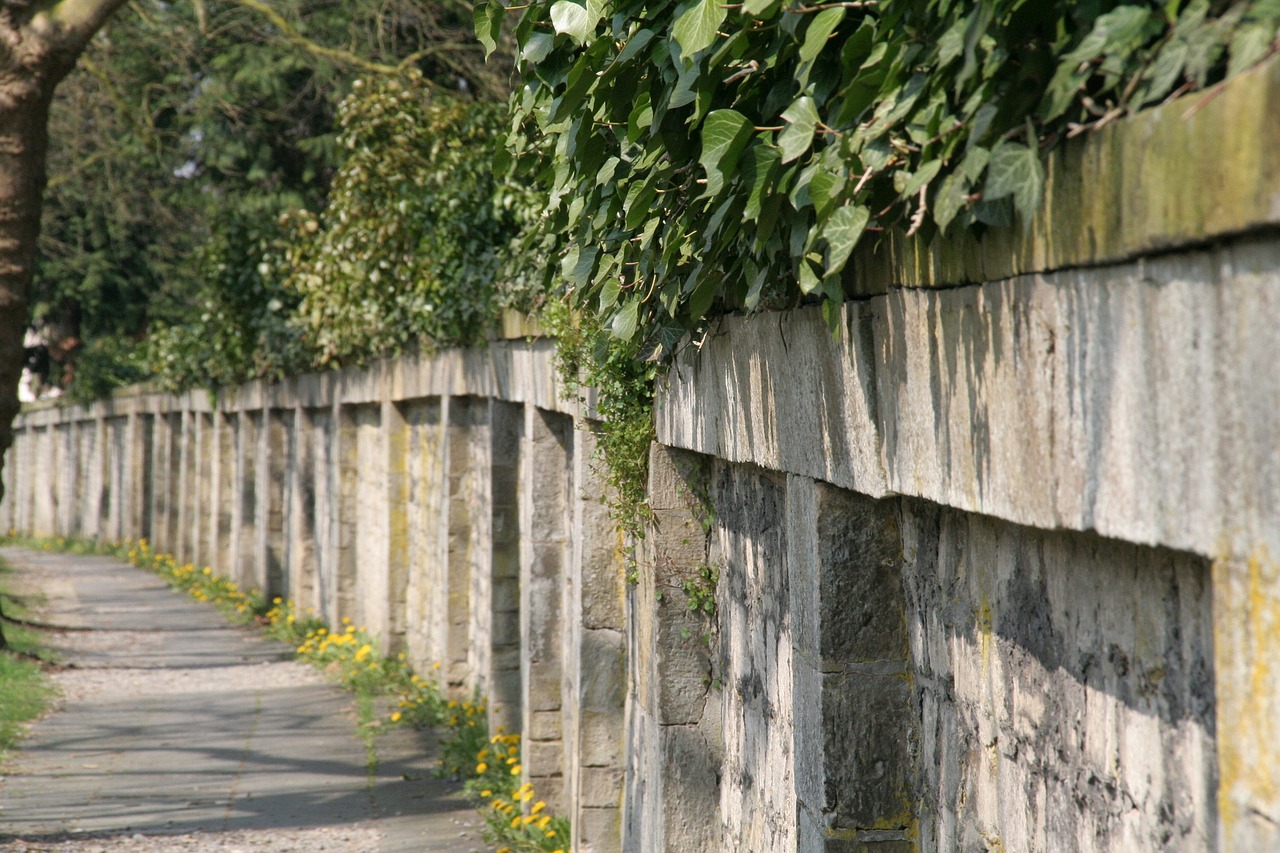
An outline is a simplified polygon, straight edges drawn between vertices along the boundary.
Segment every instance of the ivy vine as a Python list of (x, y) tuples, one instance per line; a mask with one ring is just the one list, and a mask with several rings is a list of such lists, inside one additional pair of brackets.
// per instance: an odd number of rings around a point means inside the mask
[[(823, 299), (830, 320), (847, 291), (851, 253), (869, 236), (895, 227), (925, 237), (952, 229), (1006, 226), (1029, 220), (1041, 202), (1044, 151), (1061, 139), (1107, 123), (1127, 112), (1222, 80), (1275, 51), (1280, 2), (996, 0), (979, 3), (956, 0), (745, 0), (738, 4), (717, 0), (535, 0), (518, 6), (514, 26), (523, 86), (512, 98), (513, 125), (500, 166), (530, 175), (547, 191), (548, 211), (527, 244), (556, 260), (546, 284), (598, 318), (602, 327), (633, 354), (662, 358), (681, 337), (718, 312), (794, 305), (806, 298)], [(475, 7), (477, 33), (490, 46), (504, 28), (504, 0), (486, 0)]]

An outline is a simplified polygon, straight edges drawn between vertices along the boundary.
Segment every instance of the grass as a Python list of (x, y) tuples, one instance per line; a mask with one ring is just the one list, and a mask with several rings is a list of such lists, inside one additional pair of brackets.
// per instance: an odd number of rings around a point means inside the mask
[(324, 670), (356, 696), (359, 733), (365, 744), (371, 785), (377, 768), (376, 735), (390, 725), (439, 730), (441, 754), (440, 775), (460, 779), (486, 824), (486, 839), (498, 846), (498, 853), (569, 853), (570, 826), (566, 819), (546, 814), (546, 807), (529, 784), (521, 785), (521, 735), (501, 732), (489, 735), (485, 700), (458, 701), (445, 699), (437, 684), (414, 673), (404, 654), (384, 658), (377, 652), (378, 642), (364, 628), (346, 619), (332, 631), (312, 610), (300, 612), (294, 603), (277, 597), (268, 604), (256, 590), (244, 591), (228, 579), (215, 575), (210, 568), (178, 563), (171, 555), (156, 552), (146, 540), (101, 543), (71, 538), (24, 538), (11, 533), (0, 542), (41, 550), (112, 555), (158, 574), (171, 585), (215, 606), (234, 622), (257, 622), (268, 636), (293, 646), (298, 659)]
[[(0, 761), (19, 742), (26, 732), (26, 724), (38, 717), (46, 710), (56, 694), (40, 662), (49, 653), (41, 647), (39, 633), (29, 628), (6, 621), (3, 626), (4, 636), (9, 647), (0, 651)], [(10, 592), (5, 577), (12, 570), (0, 560), (0, 599), (4, 613), (26, 619), (31, 615)]]

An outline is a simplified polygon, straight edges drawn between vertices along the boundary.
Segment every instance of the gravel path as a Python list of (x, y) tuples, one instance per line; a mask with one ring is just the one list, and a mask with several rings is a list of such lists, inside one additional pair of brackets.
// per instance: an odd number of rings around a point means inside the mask
[(0, 783), (0, 851), (76, 853), (187, 851), (406, 853), (466, 853), (483, 850), (476, 817), (454, 786), (433, 778), (432, 746), (411, 730), (389, 729), (374, 738), (374, 763), (357, 731), (351, 698), (308, 667), (289, 660), (288, 649), (247, 629), (229, 626), (215, 611), (167, 588), (158, 578), (113, 560), (0, 548), (0, 557), (18, 572), (17, 583), (44, 598), (39, 619), (63, 629), (50, 634), (50, 643), (68, 666), (53, 676), (62, 695), (56, 710), (37, 723), (20, 751), (6, 763)]

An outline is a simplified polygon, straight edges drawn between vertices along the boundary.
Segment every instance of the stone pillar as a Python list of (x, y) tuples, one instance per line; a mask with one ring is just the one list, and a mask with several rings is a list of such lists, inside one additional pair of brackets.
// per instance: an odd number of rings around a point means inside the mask
[(314, 606), (325, 621), (334, 626), (338, 624), (337, 599), (339, 554), (338, 547), (338, 513), (340, 473), (338, 439), (339, 416), (336, 408), (310, 409), (308, 416), (314, 462), (313, 477), (314, 489), (315, 560), (314, 565)]
[(389, 638), (389, 617), (388, 596), (389, 586), (388, 498), (387, 451), (381, 417), (382, 409), (377, 403), (349, 407), (349, 414), (354, 430), (356, 468), (354, 554), (355, 583), (353, 607), (348, 613), (358, 625), (364, 627), (382, 643), (382, 651), (386, 651)]
[(288, 515), (288, 536), (291, 542), (286, 568), (288, 593), (300, 611), (319, 608), (316, 595), (316, 487), (315, 432), (308, 411), (298, 408), (289, 413), (293, 424), (288, 468), (290, 509)]
[(444, 638), (447, 565), (445, 550), (447, 515), (447, 484), (445, 476), (445, 436), (441, 397), (404, 402), (401, 406), (403, 420), (408, 431), (407, 556), (405, 635), (406, 653), (415, 669), (438, 676), (445, 657)]
[(400, 407), (388, 400), (382, 404), (381, 421), (385, 439), (385, 453), (387, 525), (387, 633), (383, 639), (386, 653), (398, 653), (404, 651), (405, 647), (409, 566), (409, 504), (411, 452), (412, 438), (410, 428)]
[(1280, 564), (1264, 547), (1245, 558), (1215, 560), (1212, 570), (1213, 643), (1216, 701), (1216, 729), (1219, 781), (1219, 851), (1259, 851), (1280, 850), (1280, 668), (1275, 664), (1280, 657)]
[(238, 505), (239, 491), (237, 476), (239, 471), (238, 452), (239, 419), (237, 414), (219, 412), (214, 415), (217, 435), (216, 444), (217, 461), (216, 470), (216, 542), (212, 567), (221, 576), (234, 576), (236, 571)]
[(234, 561), (233, 579), (245, 589), (258, 586), (258, 493), (257, 470), (259, 438), (260, 412), (240, 411), (237, 415), (236, 446), (236, 466), (234, 481), (236, 496), (235, 515), (233, 524), (235, 532)]
[(125, 499), (122, 493), (124, 486), (124, 470), (128, 463), (127, 444), (127, 418), (116, 416), (106, 420), (106, 441), (105, 445), (106, 465), (104, 504), (104, 512), (107, 536), (112, 539), (121, 539), (125, 537), (124, 505)]
[(171, 552), (175, 551), (178, 527), (178, 476), (180, 461), (180, 415), (161, 414), (156, 416), (153, 426), (154, 435), (150, 454), (152, 469), (151, 484), (153, 512), (150, 526), (150, 537), (155, 548), (160, 551)]
[(469, 428), (467, 432), (467, 449), (471, 474), (468, 479), (470, 518), (468, 575), (470, 579), (468, 629), (468, 673), (466, 684), (468, 694), (489, 695), (492, 663), (492, 537), (491, 400), (473, 398), (469, 407)]
[(471, 573), (473, 562), (473, 513), (477, 509), (472, 502), (476, 474), (471, 444), (473, 407), (479, 404), (470, 397), (448, 397), (445, 408), (446, 438), (445, 461), (447, 482), (445, 576), (443, 608), (432, 608), (441, 613), (445, 627), (443, 641), (442, 683), (451, 694), (460, 698), (467, 695), (472, 671), (470, 619)]
[[(91, 537), (106, 537), (106, 512), (109, 506), (108, 493), (108, 480), (106, 476), (109, 456), (106, 438), (106, 418), (97, 412), (90, 429), (92, 446), (85, 455), (89, 470), (83, 483), (88, 492), (88, 502), (85, 508), (84, 532)], [(102, 403), (95, 403), (96, 409), (100, 409)]]
[(174, 414), (178, 422), (178, 465), (177, 488), (174, 499), (177, 510), (177, 531), (174, 540), (173, 552), (180, 563), (194, 563), (195, 540), (194, 529), (196, 513), (195, 498), (195, 479), (198, 436), (195, 427), (195, 413), (185, 408)]
[(531, 405), (525, 409), (525, 452), (522, 459), (520, 616), (523, 659), (522, 735), (524, 781), (531, 782), (551, 812), (564, 814), (567, 806), (563, 760), (565, 748), (562, 724), (563, 698), (563, 593), (569, 554), (569, 493), (572, 480), (572, 421), (565, 416), (539, 410)]
[(125, 468), (123, 472), (121, 492), (126, 501), (122, 514), (125, 536), (138, 539), (142, 528), (144, 483), (154, 475), (150, 465), (150, 449), (143, 426), (144, 415), (135, 411), (126, 418), (126, 443)]
[(18, 520), (18, 529), (25, 533), (34, 533), (34, 505), (35, 495), (34, 480), (38, 463), (38, 445), (36, 441), (36, 428), (28, 424), (21, 433), (21, 445), (17, 444), (18, 437), (15, 437), (14, 449), (9, 450), (7, 458), (17, 461), (19, 467), (16, 481), (19, 485), (15, 490), (15, 503)]
[(289, 542), (286, 536), (288, 528), (289, 493), (288, 466), (290, 455), (292, 410), (271, 409), (263, 412), (264, 424), (263, 451), (259, 466), (261, 471), (260, 493), (262, 497), (262, 565), (261, 582), (264, 595), (269, 600), (277, 596), (288, 597), (291, 593), (287, 585), (286, 567), (288, 558)]
[[(793, 612), (788, 595), (793, 574), (786, 550), (792, 536), (787, 524), (786, 478), (749, 465), (713, 464), (714, 476), (709, 484), (688, 483), (695, 494), (704, 494), (715, 511), (707, 516), (713, 533), (711, 550), (705, 565), (693, 576), (698, 596), (712, 593), (710, 577), (719, 576), (715, 593), (718, 629), (709, 641), (718, 661), (711, 679), (723, 683), (706, 700), (722, 706), (724, 754), (720, 798), (721, 850), (796, 850), (795, 753), (794, 735), (797, 698), (793, 693)], [(676, 586), (668, 591), (687, 607), (689, 592)], [(691, 632), (685, 642), (698, 645), (703, 628)]]
[(627, 594), (628, 668), (627, 746), (622, 848), (630, 853), (712, 853), (720, 849), (719, 777), (723, 759), (719, 702), (710, 696), (710, 667), (705, 648), (689, 640), (704, 628), (700, 619), (690, 613), (680, 590), (683, 582), (696, 578), (699, 566), (707, 560), (707, 536), (693, 495), (702, 494), (711, 471), (708, 458), (654, 444), (650, 454), (649, 500), (653, 518), (645, 539), (638, 545), (636, 577)]
[(788, 481), (787, 518), (794, 708), (794, 793), (798, 835), (796, 849), (805, 853), (852, 850), (903, 853), (916, 849), (917, 806), (914, 794), (919, 747), (919, 712), (913, 693), (903, 580), (902, 539), (895, 502), (869, 498), (793, 476)]
[(488, 710), (490, 730), (509, 732), (521, 730), (522, 706), (520, 624), (520, 477), (524, 423), (524, 409), (521, 405), (495, 400), (490, 403), (490, 473), (491, 515), (489, 615), (490, 628)]
[(335, 465), (337, 477), (335, 485), (336, 585), (332, 593), (335, 603), (332, 620), (335, 630), (343, 617), (358, 620), (357, 605), (358, 544), (359, 460), (359, 422), (355, 407), (340, 406), (335, 417)]
[(50, 429), (46, 424), (33, 430), (34, 462), (32, 469), (35, 476), (32, 478), (33, 492), (33, 527), (37, 535), (46, 536), (52, 534), (53, 510), (53, 465)]
[(568, 798), (571, 805), (572, 849), (587, 853), (617, 853), (621, 851), (626, 682), (625, 617), (624, 613), (626, 556), (624, 537), (610, 515), (606, 501), (607, 483), (600, 473), (592, 425), (583, 424), (576, 429), (573, 459), (571, 583), (566, 584), (567, 606), (565, 706), (575, 712), (565, 716)]
[[(60, 534), (73, 536), (77, 531), (78, 506), (80, 495), (76, 479), (78, 471), (77, 446), (75, 439), (75, 421), (68, 420), (56, 425), (55, 432), (58, 447), (57, 480), (58, 495), (57, 504), (57, 527)], [(72, 413), (63, 411), (64, 416)]]
[(215, 560), (217, 506), (215, 494), (215, 463), (217, 436), (215, 429), (215, 416), (207, 412), (198, 414), (199, 443), (197, 510), (196, 516), (197, 534), (196, 554), (192, 557), (198, 567), (212, 566)]

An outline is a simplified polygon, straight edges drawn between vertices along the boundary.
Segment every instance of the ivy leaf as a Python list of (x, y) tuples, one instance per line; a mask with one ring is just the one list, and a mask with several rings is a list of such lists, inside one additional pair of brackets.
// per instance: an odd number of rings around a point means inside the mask
[(1045, 175), (1038, 152), (1021, 143), (1006, 141), (999, 144), (991, 153), (984, 190), (984, 201), (994, 201), (1011, 196), (1016, 209), (1026, 224), (1036, 211), (1041, 200)]
[(942, 160), (933, 160), (924, 164), (914, 174), (907, 177), (900, 191), (900, 195), (905, 199), (909, 199), (915, 196), (920, 189), (932, 181), (940, 171), (942, 164)]
[(531, 65), (535, 65), (541, 62), (549, 55), (554, 43), (554, 39), (550, 34), (542, 32), (535, 32), (530, 34), (521, 50), (520, 57), (522, 61)]
[(550, 14), (553, 27), (557, 33), (568, 35), (579, 44), (585, 44), (593, 35), (600, 15), (592, 13), (589, 9), (570, 0), (559, 0), (551, 6)]
[(1039, 108), (1044, 120), (1051, 120), (1065, 113), (1092, 72), (1089, 63), (1101, 56), (1107, 56), (1109, 60), (1118, 60), (1126, 56), (1139, 46), (1148, 25), (1152, 20), (1152, 11), (1144, 6), (1122, 5), (1098, 17), (1091, 31), (1076, 48), (1063, 57), (1046, 91)]
[(777, 149), (764, 145), (756, 145), (748, 150), (745, 172), (748, 197), (743, 213), (744, 220), (755, 220), (759, 218), (764, 194), (775, 186), (771, 179), (775, 168), (780, 162), (781, 156)]
[(743, 11), (747, 14), (756, 17), (763, 17), (778, 5), (779, 0), (745, 0), (743, 7)]
[(799, 56), (802, 62), (812, 62), (820, 53), (830, 37), (844, 17), (846, 11), (842, 6), (823, 10), (813, 17), (806, 30), (804, 42), (799, 52)]
[(719, 28), (727, 16), (727, 10), (720, 0), (699, 0), (677, 19), (672, 32), (674, 38), (681, 48), (680, 58), (685, 61), (695, 54), (708, 47), (714, 42)]
[(695, 320), (704, 317), (714, 303), (721, 281), (721, 275), (704, 274), (702, 279), (695, 288), (689, 299), (688, 306), (690, 318)]
[(496, 48), (496, 39), (500, 32), (502, 20), (505, 13), (505, 6), (500, 2), (486, 2), (477, 2), (473, 11), (473, 22), (476, 36), (484, 47), (486, 59)]
[(822, 236), (826, 239), (828, 247), (825, 266), (827, 277), (832, 276), (841, 271), (862, 235), (869, 220), (869, 212), (867, 208), (852, 204), (847, 204), (834, 211), (823, 226)]
[(1277, 37), (1276, 21), (1272, 20), (1253, 23), (1242, 27), (1236, 31), (1230, 42), (1227, 76), (1230, 77), (1251, 66), (1264, 57)]
[(635, 336), (638, 323), (638, 313), (640, 301), (637, 297), (627, 301), (613, 318), (611, 325), (611, 332), (614, 338), (624, 342), (629, 341)]
[(727, 180), (737, 168), (739, 157), (752, 136), (753, 125), (744, 115), (732, 109), (722, 109), (711, 112), (704, 121), (702, 129), (702, 150), (700, 161), (707, 173), (706, 192), (708, 196), (716, 196), (722, 191)]
[(967, 202), (967, 183), (963, 175), (957, 172), (953, 172), (945, 177), (942, 181), (935, 199), (933, 217), (940, 230), (944, 232)]
[(798, 158), (810, 147), (819, 118), (812, 96), (803, 96), (798, 99), (782, 114), (782, 118), (788, 122), (788, 126), (779, 134), (777, 142), (781, 150), (782, 163), (788, 163)]
[(819, 288), (822, 282), (821, 281), (808, 259), (801, 259), (799, 266), (798, 284), (803, 295), (809, 295)]

